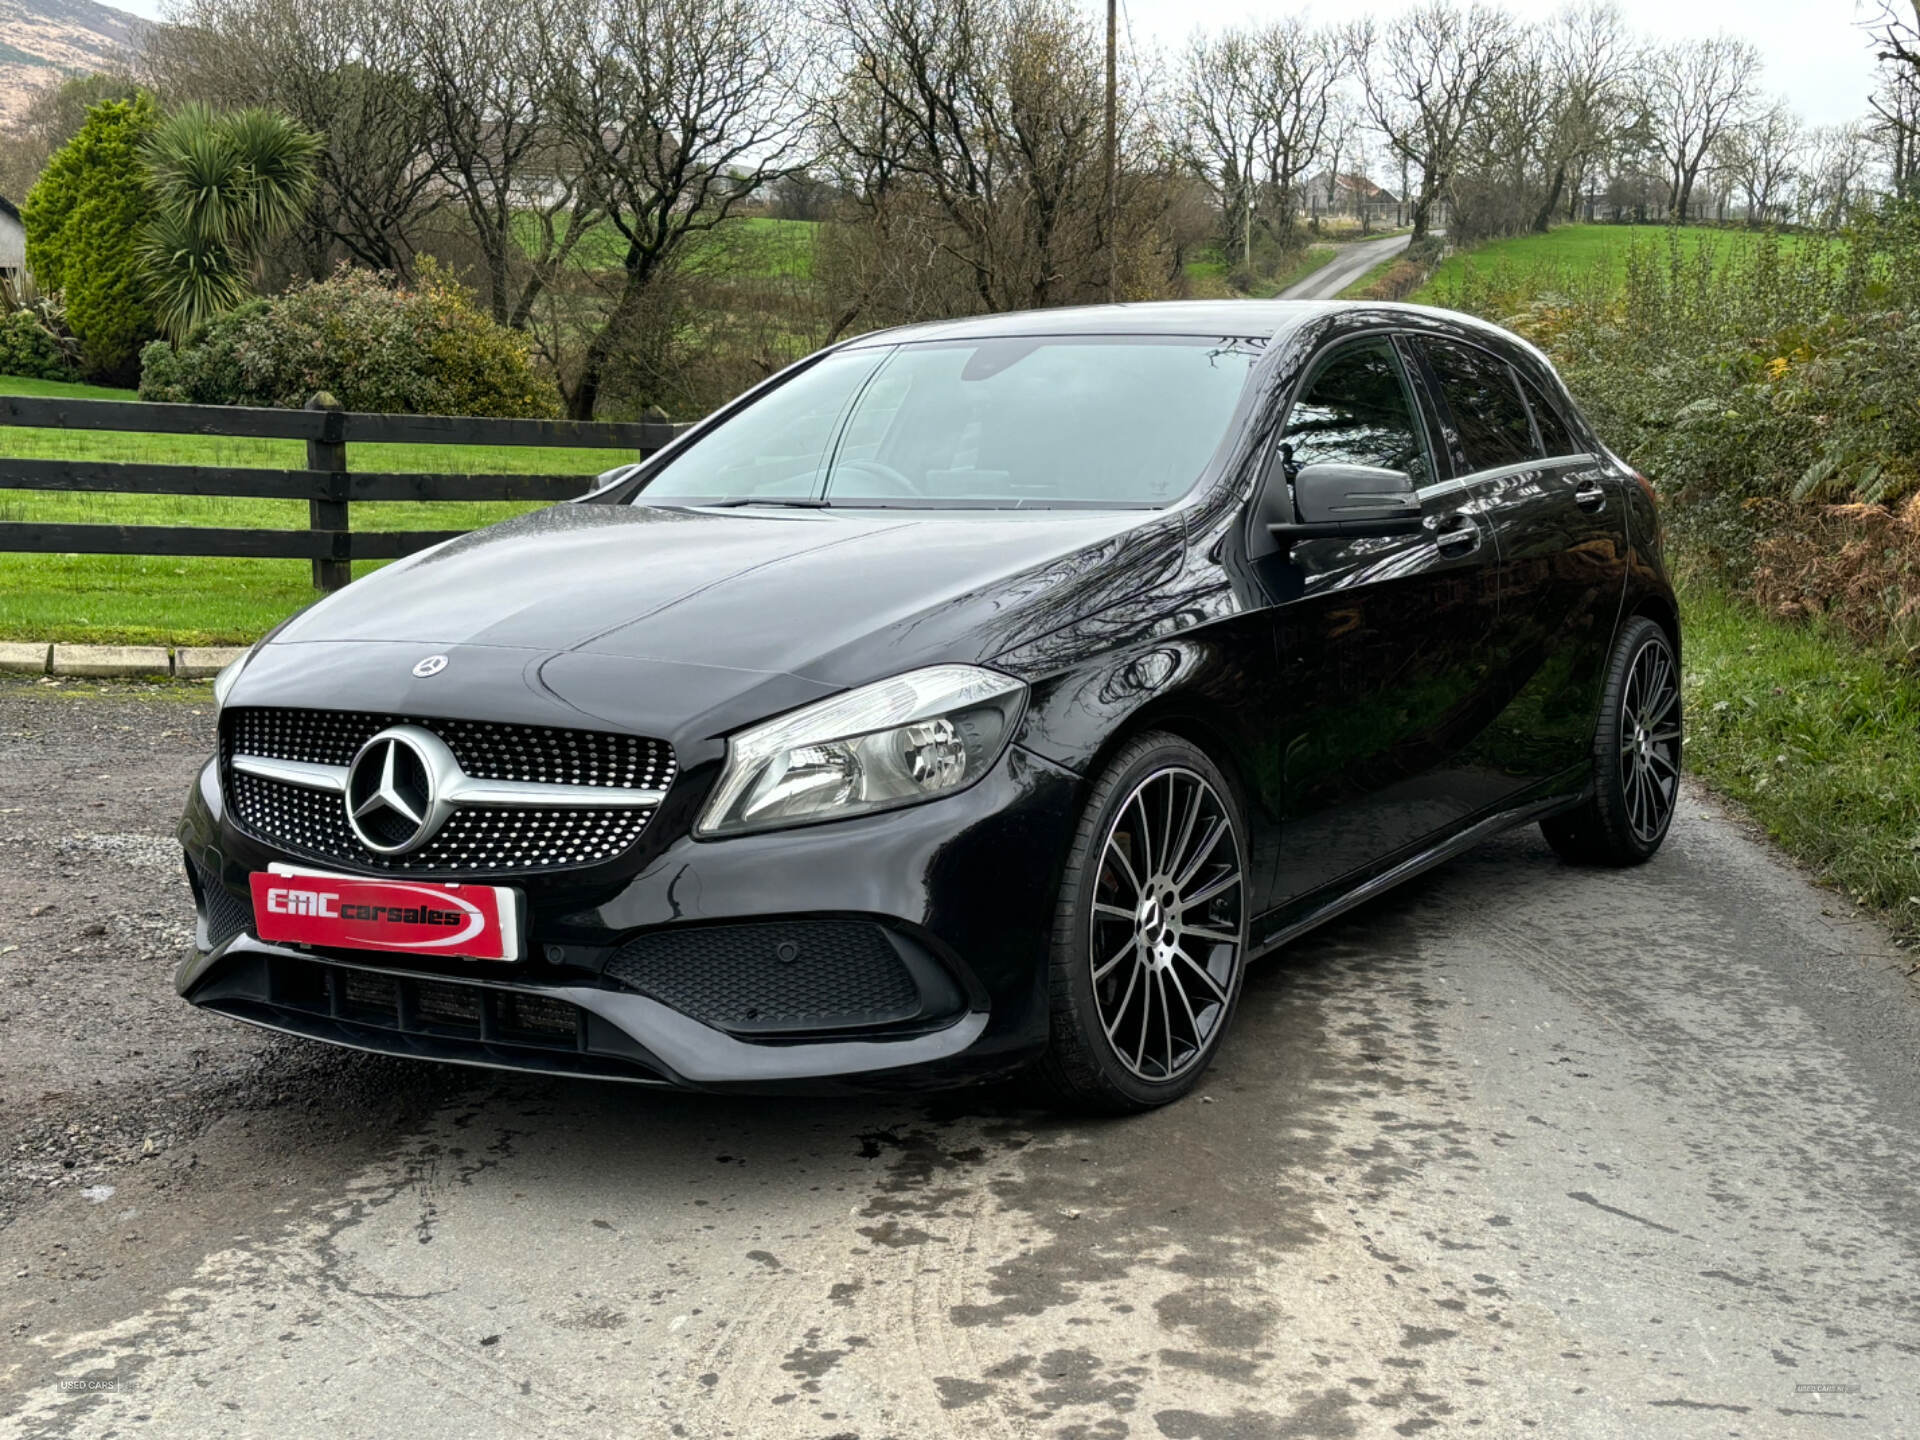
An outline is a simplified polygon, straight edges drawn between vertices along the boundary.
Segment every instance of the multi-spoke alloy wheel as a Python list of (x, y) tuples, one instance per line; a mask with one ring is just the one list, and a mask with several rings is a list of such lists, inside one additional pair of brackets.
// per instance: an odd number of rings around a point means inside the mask
[(1053, 1044), (1042, 1072), (1061, 1099), (1111, 1110), (1138, 1109), (1172, 1100), (1190, 1088), (1213, 1055), (1234, 1011), (1245, 957), (1247, 906), (1243, 829), (1228, 783), (1206, 755), (1176, 736), (1146, 736), (1125, 748), (1096, 785), (1064, 885), (1055, 942)]
[(1621, 703), (1620, 773), (1628, 823), (1642, 844), (1656, 844), (1671, 821), (1679, 784), (1680, 698), (1677, 669), (1664, 637), (1647, 639), (1633, 655)]
[(1583, 863), (1630, 865), (1648, 860), (1662, 843), (1677, 805), (1682, 741), (1682, 703), (1679, 668), (1671, 636), (1649, 617), (1635, 616), (1624, 625), (1610, 657), (1594, 743), (1591, 793), (1575, 808), (1542, 822), (1547, 839), (1566, 858)]
[(1097, 874), (1088, 955), (1102, 1031), (1123, 1065), (1141, 1079), (1165, 1082), (1199, 1061), (1226, 1012), (1241, 954), (1242, 870), (1237, 840), (1222, 800), (1202, 776), (1185, 768), (1172, 768), (1153, 774), (1136, 786), (1118, 812), (1105, 838)]

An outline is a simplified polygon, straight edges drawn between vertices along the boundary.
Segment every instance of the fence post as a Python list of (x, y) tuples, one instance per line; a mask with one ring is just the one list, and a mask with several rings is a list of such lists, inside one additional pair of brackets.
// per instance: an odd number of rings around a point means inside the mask
[[(321, 438), (307, 441), (307, 469), (317, 475), (327, 498), (311, 498), (309, 526), (314, 531), (348, 532), (349, 528), (349, 508), (347, 500), (347, 460), (342, 406), (328, 391), (314, 393), (304, 408), (324, 414)], [(350, 582), (351, 570), (344, 546), (335, 550), (336, 558), (312, 560), (313, 586), (328, 594), (338, 590)]]
[[(639, 418), (643, 423), (664, 425), (670, 423), (668, 415), (659, 406), (648, 406), (641, 411)], [(653, 446), (643, 443), (638, 449), (638, 458), (643, 461), (662, 447)]]

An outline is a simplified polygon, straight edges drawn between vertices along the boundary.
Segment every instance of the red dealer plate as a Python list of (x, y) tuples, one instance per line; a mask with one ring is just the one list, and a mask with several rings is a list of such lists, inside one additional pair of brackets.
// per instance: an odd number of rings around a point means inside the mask
[(347, 877), (276, 866), (250, 877), (256, 933), (261, 940), (357, 949), (457, 956), (472, 959), (514, 961), (521, 955), (520, 896), (510, 888)]

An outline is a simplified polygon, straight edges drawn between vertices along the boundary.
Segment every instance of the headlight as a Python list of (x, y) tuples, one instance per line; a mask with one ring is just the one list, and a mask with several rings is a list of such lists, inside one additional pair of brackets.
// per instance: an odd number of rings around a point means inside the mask
[(696, 829), (702, 835), (734, 834), (887, 810), (952, 793), (977, 781), (997, 760), (1012, 732), (1027, 687), (1011, 677), (970, 665), (942, 665), (914, 671), (833, 697), (730, 737), (726, 767)]
[(248, 649), (237, 659), (222, 669), (213, 680), (212, 691), (216, 716), (224, 706), (227, 698), (239, 676), (259, 648), (258, 644)]

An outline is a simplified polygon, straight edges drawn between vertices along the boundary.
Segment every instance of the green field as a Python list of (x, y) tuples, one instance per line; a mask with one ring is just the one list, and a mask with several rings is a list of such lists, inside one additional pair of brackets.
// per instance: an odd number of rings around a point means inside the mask
[[(713, 230), (689, 237), (688, 263), (697, 268), (705, 261), (724, 262), (727, 273), (765, 278), (808, 279), (812, 273), (817, 223), (755, 216), (726, 221)], [(585, 270), (618, 269), (624, 261), (626, 240), (612, 224), (602, 220), (583, 234), (570, 259)], [(517, 234), (523, 249), (533, 250), (539, 233), (533, 216), (519, 215)]]
[[(315, 598), (308, 561), (185, 557), (0, 554), (0, 639), (125, 643), (223, 644), (249, 641)], [(0, 490), (0, 521), (305, 529), (308, 507), (301, 501)], [(81, 433), (0, 426), (0, 456), (294, 468), (305, 465), (302, 442), (128, 433)], [(350, 447), (349, 465), (369, 470), (580, 475), (583, 490), (589, 477), (634, 458), (631, 452), (509, 446), (367, 445)], [(474, 529), (538, 507), (522, 503), (359, 502), (352, 508), (355, 530)], [(0, 393), (131, 400), (129, 391), (0, 377)], [(378, 567), (378, 561), (355, 564), (356, 576)]]
[(1710, 228), (1587, 224), (1561, 226), (1546, 233), (1498, 239), (1447, 257), (1426, 284), (1408, 297), (1414, 303), (1445, 305), (1473, 278), (1497, 277), (1496, 288), (1505, 290), (1522, 281), (1537, 292), (1617, 269), (1627, 248), (1636, 239), (1666, 243), (1670, 234), (1686, 256), (1706, 247), (1722, 249), (1752, 245), (1762, 232)]

